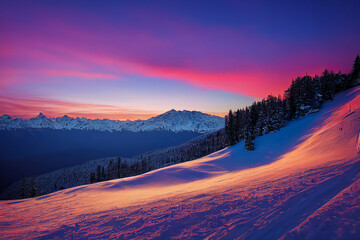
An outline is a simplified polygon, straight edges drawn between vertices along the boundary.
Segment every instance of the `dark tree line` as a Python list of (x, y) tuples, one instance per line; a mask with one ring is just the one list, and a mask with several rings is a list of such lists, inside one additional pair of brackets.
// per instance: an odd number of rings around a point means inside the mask
[(223, 128), (219, 130), (199, 137), (198, 137), (184, 144), (178, 146), (165, 149), (142, 154), (135, 158), (147, 163), (147, 167), (151, 170), (170, 165), (183, 162), (189, 161), (194, 159), (199, 158), (224, 148), (227, 146), (226, 135)]
[(225, 119), (225, 131), (227, 138), (228, 145), (233, 145), (244, 139), (246, 150), (255, 150), (253, 141), (256, 137), (276, 131), (285, 126), (287, 122), (308, 114), (319, 111), (322, 104), (333, 99), (335, 94), (351, 87), (359, 84), (360, 74), (360, 59), (358, 55), (354, 62), (353, 69), (350, 74), (344, 74), (340, 72), (336, 73), (325, 69), (321, 76), (316, 75), (313, 77), (307, 75), (302, 77), (298, 77), (293, 80), (289, 88), (285, 91), (283, 96), (276, 97), (271, 95), (261, 101), (255, 102), (250, 106), (238, 110), (234, 112), (230, 110)]
[(116, 161), (114, 161), (110, 160), (107, 165), (103, 166), (98, 165), (96, 169), (96, 171), (91, 172), (90, 175), (90, 183), (94, 183), (113, 179), (127, 177), (136, 175), (144, 173), (150, 170), (148, 167), (148, 162), (144, 160), (138, 161), (133, 161), (129, 163), (124, 161), (119, 157), (118, 157)]

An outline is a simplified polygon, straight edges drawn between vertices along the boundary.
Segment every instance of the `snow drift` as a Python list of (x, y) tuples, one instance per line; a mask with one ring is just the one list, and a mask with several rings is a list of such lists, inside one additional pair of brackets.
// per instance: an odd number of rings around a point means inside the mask
[(51, 238), (104, 239), (112, 238), (127, 239), (165, 238), (182, 239), (279, 239), (359, 239), (360, 235), (360, 171), (359, 144), (360, 118), (360, 86), (337, 95), (334, 101), (324, 105), (319, 112), (291, 122), (284, 128), (277, 132), (260, 137), (255, 140), (256, 151), (246, 152), (243, 142), (210, 155), (196, 160), (160, 169), (138, 176), (77, 187), (30, 199), (0, 202), (0, 239), (32, 238), (47, 239)]

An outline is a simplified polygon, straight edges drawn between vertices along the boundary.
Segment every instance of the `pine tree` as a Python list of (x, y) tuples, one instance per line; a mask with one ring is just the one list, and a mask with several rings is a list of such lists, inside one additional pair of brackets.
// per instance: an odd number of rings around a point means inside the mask
[(96, 181), (99, 182), (101, 181), (101, 168), (98, 164), (97, 169), (97, 177)]
[(117, 178), (120, 178), (121, 176), (121, 159), (122, 158), (118, 157), (117, 162)]
[(237, 110), (236, 113), (234, 123), (234, 139), (236, 143), (240, 141), (240, 137), (241, 121), (241, 114), (240, 110)]
[(284, 97), (286, 110), (288, 118), (287, 120), (291, 120), (296, 118), (296, 95), (295, 80), (293, 80), (291, 85), (290, 86), (284, 93)]
[(255, 131), (257, 136), (261, 136), (267, 133), (267, 119), (268, 121), (266, 114), (266, 103), (264, 99), (260, 102), (256, 104), (258, 104), (258, 119), (255, 126)]
[(225, 128), (228, 138), (229, 145), (234, 145), (236, 142), (235, 131), (235, 120), (234, 116), (232, 112), (232, 110), (230, 110), (226, 120), (226, 124)]
[(251, 151), (255, 149), (254, 147), (253, 138), (253, 137), (250, 132), (248, 132), (245, 137), (245, 149), (249, 151)]
[(328, 69), (325, 69), (320, 78), (320, 82), (321, 90), (323, 97), (324, 101), (329, 101), (333, 100), (336, 88), (335, 79), (335, 74), (332, 72), (328, 71)]
[(318, 75), (316, 75), (313, 77), (312, 86), (314, 93), (314, 99), (312, 107), (316, 110), (320, 109), (321, 104), (322, 106), (323, 100), (323, 96), (321, 91), (320, 78)]
[[(143, 173), (147, 171), (147, 161), (144, 159), (142, 159), (141, 162), (140, 167), (141, 165), (141, 173)], [(177, 156), (177, 162), (176, 160), (177, 163), (181, 161), (180, 160), (179, 156)]]
[(101, 180), (106, 180), (106, 176), (104, 166), (101, 168)]
[(95, 183), (96, 181), (95, 174), (96, 173), (92, 172), (90, 174), (90, 183)]
[(30, 191), (31, 197), (35, 197), (37, 193), (37, 190), (35, 184), (35, 178), (34, 176), (31, 180), (30, 190), (31, 192)]
[(114, 168), (112, 160), (110, 160), (110, 161), (107, 168), (107, 173), (108, 179), (112, 179), (114, 174), (113, 175)]
[(20, 196), (21, 198), (25, 198), (27, 196), (26, 191), (27, 186), (25, 177), (24, 176), (23, 174), (20, 187)]
[(245, 127), (244, 130), (245, 132), (244, 137), (245, 143), (245, 147), (248, 151), (253, 150), (254, 150), (254, 146), (253, 142), (254, 136), (253, 131), (254, 133), (254, 127), (256, 124), (256, 113), (254, 113), (254, 111), (253, 104), (250, 108), (246, 107), (245, 112), (245, 118), (244, 123)]
[(354, 61), (352, 72), (350, 74), (350, 78), (349, 76), (350, 82), (349, 87), (359, 85), (360, 83), (360, 59), (359, 55), (357, 55)]

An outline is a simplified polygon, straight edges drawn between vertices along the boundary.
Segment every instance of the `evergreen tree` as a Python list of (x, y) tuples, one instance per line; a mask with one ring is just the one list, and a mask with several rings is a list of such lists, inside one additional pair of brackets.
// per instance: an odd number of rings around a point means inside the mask
[(30, 192), (31, 197), (35, 197), (37, 193), (37, 190), (35, 184), (35, 177), (34, 177), (31, 179)]
[(292, 83), (289, 88), (285, 91), (284, 96), (286, 103), (286, 110), (288, 118), (288, 120), (292, 120), (292, 119), (296, 118), (296, 95), (295, 80), (293, 80)]
[(101, 180), (106, 180), (106, 176), (104, 166), (101, 168)]
[[(143, 173), (147, 171), (147, 161), (144, 159), (142, 159), (141, 162), (140, 166), (141, 164), (141, 173)], [(180, 162), (180, 159), (177, 155), (178, 158), (176, 162), (178, 162), (176, 163)]]
[(90, 183), (95, 183), (96, 181), (95, 174), (96, 173), (92, 172), (90, 174)]
[(250, 108), (246, 107), (245, 112), (245, 122), (244, 120), (245, 128), (244, 127), (245, 135), (245, 148), (248, 150), (254, 150), (254, 146), (253, 142), (254, 136), (253, 131), (254, 133), (254, 126), (256, 125), (256, 121), (257, 115), (258, 114), (254, 113), (253, 107)]
[(245, 137), (245, 149), (249, 151), (251, 151), (255, 149), (254, 147), (253, 138), (253, 137), (250, 132), (248, 132)]
[(314, 93), (314, 98), (312, 106), (314, 110), (315, 109), (318, 110), (322, 104), (323, 102), (323, 97), (321, 88), (320, 77), (317, 75), (316, 75), (313, 77), (312, 86)]
[(321, 90), (323, 96), (323, 100), (325, 101), (329, 101), (333, 100), (336, 88), (335, 78), (335, 74), (332, 72), (328, 71), (328, 69), (325, 69), (320, 78), (320, 82)]
[(27, 196), (26, 191), (27, 187), (26, 180), (23, 174), (20, 187), (20, 196), (21, 198), (25, 198)]
[(264, 98), (261, 102), (257, 103), (258, 105), (258, 119), (255, 126), (255, 131), (257, 136), (262, 136), (262, 135), (267, 133), (267, 120), (268, 120), (266, 116), (265, 102)]
[(230, 110), (226, 120), (226, 124), (225, 128), (228, 138), (229, 145), (234, 145), (236, 143), (235, 130), (235, 121), (234, 116), (232, 112), (232, 110)]
[(102, 178), (101, 177), (101, 168), (98, 164), (97, 169), (97, 176), (96, 181), (99, 182), (100, 182)]
[(236, 143), (240, 141), (240, 137), (241, 131), (240, 133), (241, 125), (241, 114), (240, 110), (237, 110), (236, 113), (234, 121), (234, 136), (235, 134), (234, 138), (235, 142)]
[(117, 178), (120, 178), (121, 176), (121, 159), (122, 158), (118, 157), (117, 162)]
[(112, 160), (110, 160), (110, 161), (107, 168), (107, 173), (108, 179), (113, 179), (114, 177), (114, 173), (113, 175), (114, 169), (114, 168)]
[(352, 72), (350, 74), (349, 80), (350, 80), (348, 88), (349, 87), (354, 86), (360, 84), (360, 59), (359, 55), (357, 55), (354, 61)]

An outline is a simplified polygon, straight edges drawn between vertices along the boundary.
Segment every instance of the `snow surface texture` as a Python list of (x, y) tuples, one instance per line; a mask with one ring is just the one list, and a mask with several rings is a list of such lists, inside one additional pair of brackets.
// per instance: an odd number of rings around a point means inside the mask
[(171, 110), (148, 120), (124, 121), (110, 120), (106, 119), (102, 120), (91, 120), (84, 118), (76, 118), (76, 119), (66, 116), (55, 118), (48, 118), (41, 113), (37, 117), (29, 119), (13, 118), (7, 114), (0, 116), (0, 130), (16, 129), (23, 128), (40, 128), (63, 129), (71, 130), (72, 129), (84, 130), (115, 131), (130, 131), (134, 132), (149, 131), (171, 131), (175, 132), (186, 131), (191, 131), (200, 133), (204, 133), (214, 131), (224, 127), (224, 119), (220, 117), (206, 114), (196, 111), (181, 111)]
[(91, 239), (169, 239), (330, 239), (360, 239), (360, 157), (358, 152), (360, 124), (360, 86), (337, 95), (332, 103), (325, 104), (319, 112), (291, 122), (278, 132), (259, 137), (255, 141), (256, 151), (246, 152), (243, 142), (196, 160), (160, 169), (138, 176), (81, 186), (30, 199), (6, 201), (0, 201), (0, 238), (5, 239), (35, 238), (40, 239), (62, 238)]

